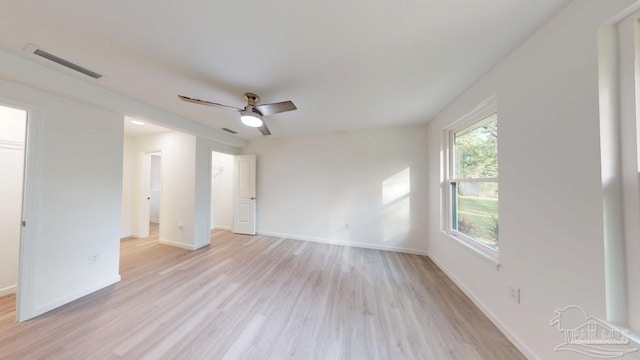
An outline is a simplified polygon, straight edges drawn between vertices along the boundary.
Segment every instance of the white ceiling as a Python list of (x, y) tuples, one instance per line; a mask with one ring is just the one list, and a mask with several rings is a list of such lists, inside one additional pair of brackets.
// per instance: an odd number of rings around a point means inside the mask
[(236, 113), (179, 101), (175, 95), (180, 94), (239, 107), (245, 106), (243, 92), (256, 92), (264, 103), (292, 100), (298, 107), (297, 111), (274, 115), (266, 119), (275, 137), (427, 122), (449, 102), (569, 1), (563, 0), (411, 0), (239, 1), (227, 0), (155, 1), (3, 0), (0, 4), (0, 48), (45, 63), (22, 49), (31, 42), (52, 53), (106, 75), (101, 80), (86, 79), (108, 88), (216, 128), (225, 127), (239, 131), (238, 136), (245, 138), (259, 136), (259, 131), (242, 126)]

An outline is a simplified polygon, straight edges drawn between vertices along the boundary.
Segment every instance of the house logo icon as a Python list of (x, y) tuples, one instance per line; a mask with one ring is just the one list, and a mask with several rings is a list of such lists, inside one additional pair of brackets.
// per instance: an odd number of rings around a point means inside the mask
[(564, 308), (554, 310), (555, 315), (550, 321), (550, 325), (556, 327), (560, 332), (564, 334), (564, 342), (555, 347), (554, 351), (571, 351), (597, 358), (604, 358), (609, 359), (621, 357), (628, 353), (638, 351), (638, 349), (630, 345), (629, 329), (621, 330), (617, 329), (596, 317), (587, 314), (581, 307), (575, 305), (571, 305)]

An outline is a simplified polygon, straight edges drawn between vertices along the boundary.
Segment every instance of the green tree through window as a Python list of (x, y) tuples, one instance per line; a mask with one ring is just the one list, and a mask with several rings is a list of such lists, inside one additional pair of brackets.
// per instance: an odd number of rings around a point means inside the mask
[(453, 159), (450, 179), (451, 201), (451, 229), (494, 250), (498, 250), (499, 223), (498, 200), (498, 123), (497, 114), (493, 114), (461, 130), (453, 132), (451, 138)]

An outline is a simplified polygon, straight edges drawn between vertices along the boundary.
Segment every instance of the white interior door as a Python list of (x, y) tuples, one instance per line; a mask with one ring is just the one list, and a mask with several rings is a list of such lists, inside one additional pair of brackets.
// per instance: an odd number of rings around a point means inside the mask
[(234, 216), (233, 231), (234, 233), (255, 235), (256, 231), (256, 175), (256, 155), (239, 155), (235, 157), (234, 198)]

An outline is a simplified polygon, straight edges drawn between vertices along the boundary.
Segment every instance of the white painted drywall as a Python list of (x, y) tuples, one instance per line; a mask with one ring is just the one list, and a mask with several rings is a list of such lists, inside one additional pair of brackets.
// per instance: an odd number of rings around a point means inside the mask
[(195, 248), (199, 248), (210, 244), (211, 238), (211, 195), (212, 173), (212, 151), (221, 152), (234, 155), (238, 153), (239, 149), (228, 146), (208, 140), (199, 136), (196, 140), (196, 154), (195, 159), (196, 163), (195, 184), (195, 213), (194, 226)]
[(426, 166), (426, 126), (412, 126), (373, 129), (342, 134), (330, 134), (289, 139), (261, 138), (252, 141), (243, 153), (257, 155), (257, 228), (259, 233), (302, 239), (349, 244), (359, 246), (424, 253), (427, 247), (426, 228)]
[(0, 214), (0, 297), (17, 291), (18, 276), (19, 254), (21, 227), (22, 209), (23, 172), (24, 162), (24, 145), (27, 115), (26, 111), (0, 105)]
[[(574, 1), (510, 55), (444, 109), (428, 126), (429, 196), (429, 254), (517, 344), (528, 357), (543, 359), (575, 359), (578, 355), (565, 352), (555, 352), (554, 348), (564, 341), (563, 334), (548, 324), (555, 310), (570, 305), (580, 305), (591, 315), (605, 319), (604, 252), (602, 213), (602, 193), (600, 165), (600, 136), (598, 100), (597, 27), (634, 2), (629, 0), (610, 1)], [(492, 96), (496, 97), (499, 111), (500, 201), (500, 270), (441, 232), (441, 194), (442, 184), (441, 149), (442, 131), (481, 102)], [(521, 289), (521, 305), (511, 301), (508, 288), (509, 283)]]
[(150, 221), (156, 223), (160, 222), (160, 212), (161, 190), (161, 156), (159, 155), (152, 154), (150, 158), (151, 159), (150, 168)]
[(212, 157), (212, 165), (211, 206), (212, 212), (211, 223), (212, 228), (231, 230), (233, 223), (233, 205), (234, 171), (234, 157), (231, 155), (217, 152), (213, 152)]
[[(20, 312), (27, 318), (40, 314), (119, 280), (119, 229), (121, 205), (123, 127), (121, 115), (72, 100), (9, 82), (0, 79), (0, 95), (2, 102), (10, 105), (15, 102), (34, 110), (31, 123), (39, 129), (28, 146), (33, 149), (33, 157), (39, 162), (32, 169), (31, 176), (34, 191), (32, 212), (27, 221), (27, 228), (34, 236), (30, 239), (31, 263), (23, 281), (26, 287), (22, 290)], [(98, 256), (97, 262), (91, 265), (88, 260), (93, 254)]]
[[(160, 225), (160, 241), (165, 243), (189, 248), (193, 247), (194, 209), (195, 144), (195, 136), (174, 132), (167, 132), (159, 134), (133, 137), (132, 139), (135, 162), (134, 197), (134, 225), (133, 234), (141, 235), (145, 233), (144, 227), (149, 225), (140, 220), (146, 218), (143, 212), (147, 209), (143, 206), (149, 196), (143, 182), (150, 181), (143, 175), (145, 158), (151, 153), (162, 152), (162, 188), (163, 192), (161, 202), (163, 220)], [(178, 228), (178, 224), (183, 224), (183, 229)]]
[[(161, 125), (179, 129), (237, 146), (245, 144), (243, 140), (104, 89), (80, 75), (72, 76), (0, 50), (0, 103), (17, 104), (34, 110), (30, 128), (34, 131), (33, 153), (26, 155), (38, 162), (29, 176), (32, 180), (32, 209), (26, 231), (32, 234), (34, 239), (29, 245), (33, 263), (28, 264), (29, 271), (23, 273), (19, 312), (22, 320), (35, 316), (109, 285), (119, 280), (119, 237), (127, 233), (126, 222), (121, 220), (121, 212), (129, 206), (120, 204), (127, 191), (123, 191), (123, 113), (142, 119), (152, 118)], [(208, 147), (227, 152), (239, 151), (234, 147), (207, 140)], [(210, 174), (203, 180), (206, 190), (210, 188)], [(90, 255), (98, 255), (98, 262), (89, 265)], [(210, 223), (208, 210), (204, 217), (207, 232)], [(209, 206), (210, 196), (209, 190), (203, 200)], [(207, 167), (210, 173), (210, 154)]]
[(121, 226), (121, 238), (132, 236), (135, 236), (132, 231), (133, 227), (133, 216), (135, 180), (135, 168), (136, 164), (133, 145), (133, 138), (125, 135), (123, 145), (123, 170), (122, 193)]

